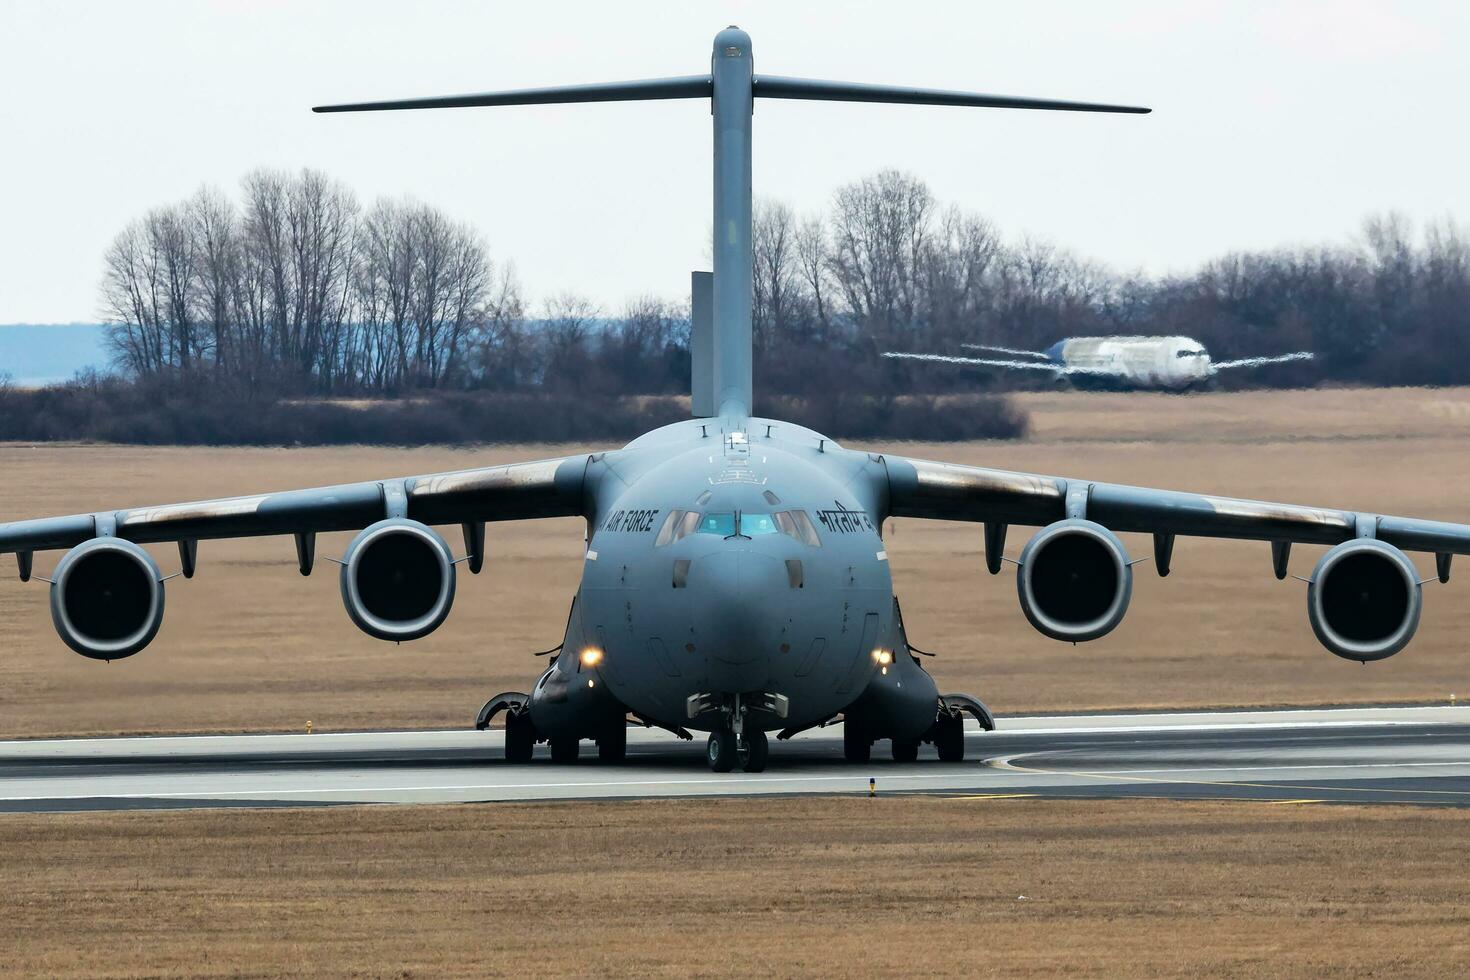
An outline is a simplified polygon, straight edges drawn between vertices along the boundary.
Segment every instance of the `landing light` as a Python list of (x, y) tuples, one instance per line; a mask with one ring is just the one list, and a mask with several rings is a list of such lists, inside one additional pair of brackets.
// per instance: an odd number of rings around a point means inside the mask
[(586, 648), (580, 652), (580, 661), (583, 666), (590, 667), (595, 667), (603, 660), (603, 651), (596, 648)]
[(885, 667), (893, 662), (893, 656), (891, 651), (884, 649), (875, 649), (872, 654), (873, 658), (876, 663)]

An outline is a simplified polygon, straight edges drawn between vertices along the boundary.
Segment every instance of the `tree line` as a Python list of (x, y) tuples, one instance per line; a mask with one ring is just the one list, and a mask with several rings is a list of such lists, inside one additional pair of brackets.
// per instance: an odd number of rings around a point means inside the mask
[[(927, 390), (945, 386), (1036, 384), (1033, 376), (886, 364), (878, 371), (876, 353), (886, 349), (958, 352), (965, 341), (1040, 351), (1063, 337), (1121, 334), (1190, 336), (1204, 343), (1217, 360), (1302, 350), (1315, 351), (1317, 359), (1234, 376), (1238, 384), (1301, 385), (1329, 381), (1375, 384), (1470, 384), (1470, 351), (1458, 340), (1470, 334), (1470, 242), (1463, 228), (1447, 218), (1416, 232), (1402, 215), (1371, 216), (1353, 240), (1340, 244), (1227, 254), (1188, 273), (1159, 277), (1117, 271), (1035, 238), (1008, 240), (984, 216), (941, 205), (921, 179), (887, 170), (838, 189), (827, 211), (803, 218), (778, 200), (761, 202), (755, 217), (755, 331), (764, 383), (786, 390), (851, 378), (854, 365), (870, 383), (892, 385), (897, 378)], [(832, 363), (838, 349), (855, 355), (856, 365)], [(813, 375), (811, 365), (833, 369)]]
[[(1470, 246), (1461, 227), (1443, 220), (1415, 234), (1405, 219), (1392, 215), (1370, 218), (1354, 241), (1343, 244), (1227, 254), (1188, 273), (1157, 278), (1114, 270), (1036, 238), (1008, 239), (983, 216), (939, 203), (924, 182), (900, 171), (884, 171), (837, 189), (827, 209), (802, 217), (780, 200), (759, 201), (754, 218), (754, 333), (761, 392), (821, 396), (836, 390), (939, 390), (1026, 383), (1026, 378), (896, 364), (877, 357), (886, 349), (956, 351), (966, 341), (1039, 350), (1062, 337), (1108, 334), (1184, 334), (1202, 341), (1218, 360), (1308, 348), (1318, 359), (1238, 376), (1240, 383), (1307, 384), (1325, 380), (1381, 384), (1470, 383), (1470, 359), (1458, 342), (1470, 326)], [(350, 189), (320, 172), (258, 171), (245, 177), (235, 200), (211, 188), (142, 216), (121, 231), (105, 255), (102, 292), (118, 366), (130, 377), (280, 394), (390, 394), (431, 390), (668, 395), (688, 390), (689, 300), (638, 295), (613, 312), (572, 291), (529, 304), (507, 259), (495, 262), (482, 233), (430, 206), (407, 200), (382, 200), (365, 209)]]
[[(106, 252), (101, 289), (119, 379), (82, 379), (44, 406), (7, 393), (13, 438), (131, 438), (142, 441), (376, 441), (394, 441), (415, 428), (454, 441), (496, 438), (481, 426), (517, 431), (506, 438), (574, 438), (579, 422), (555, 406), (567, 393), (636, 401), (584, 425), (588, 438), (680, 416), (690, 377), (688, 297), (635, 296), (611, 311), (572, 290), (528, 301), (507, 258), (494, 258), (482, 232), (418, 201), (386, 199), (364, 206), (351, 189), (321, 172), (260, 170), (245, 176), (235, 196), (211, 188), (143, 215), (122, 230)], [(1233, 375), (1228, 384), (1470, 384), (1470, 357), (1460, 340), (1470, 332), (1470, 246), (1463, 228), (1446, 219), (1417, 230), (1399, 215), (1372, 216), (1353, 239), (1337, 244), (1227, 254), (1187, 273), (1158, 277), (1116, 270), (1036, 238), (1006, 236), (984, 216), (940, 203), (922, 180), (899, 171), (884, 171), (838, 188), (827, 207), (804, 216), (780, 200), (757, 201), (753, 229), (757, 411), (793, 418), (838, 436), (961, 438), (1014, 435), (1024, 430), (1025, 417), (992, 391), (1045, 384), (1034, 375), (919, 365), (882, 359), (884, 349), (959, 352), (966, 341), (1038, 350), (1066, 336), (1179, 333), (1201, 340), (1218, 360), (1306, 349), (1317, 359)], [(377, 408), (366, 414), (263, 408), (329, 396), (389, 398), (405, 394), (437, 408)], [(969, 394), (962, 424), (931, 396)], [(243, 436), (226, 430), (247, 403), (254, 423)]]

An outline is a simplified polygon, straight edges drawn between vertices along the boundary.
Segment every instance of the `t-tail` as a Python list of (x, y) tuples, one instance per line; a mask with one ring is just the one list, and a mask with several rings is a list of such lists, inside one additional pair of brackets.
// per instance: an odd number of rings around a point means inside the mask
[[(710, 391), (693, 391), (696, 414), (714, 414), (724, 418), (748, 418), (752, 407), (752, 109), (756, 98), (912, 104), (1119, 113), (1148, 113), (1148, 108), (869, 84), (827, 81), (755, 74), (750, 36), (733, 25), (715, 36), (709, 73), (678, 77), (436, 97), (317, 106), (314, 112), (333, 112), (680, 99), (710, 99), (713, 119), (713, 244), (712, 337), (707, 352), (713, 363), (704, 367)], [(693, 378), (702, 377), (698, 365)]]

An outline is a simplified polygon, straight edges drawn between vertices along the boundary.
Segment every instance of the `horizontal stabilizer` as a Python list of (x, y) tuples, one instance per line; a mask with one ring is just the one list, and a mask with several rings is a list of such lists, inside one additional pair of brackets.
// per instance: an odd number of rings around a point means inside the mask
[(841, 82), (778, 76), (756, 75), (752, 84), (755, 97), (786, 99), (979, 107), (1043, 110), (1146, 114), (1152, 110), (1144, 107), (1006, 96), (946, 90)]
[(1215, 371), (1236, 368), (1244, 368), (1296, 361), (1310, 360), (1314, 358), (1314, 354), (1310, 352), (1297, 352), (1289, 354), (1241, 359), (1214, 363), (1211, 368)]
[(447, 96), (315, 106), (313, 112), (323, 113), (414, 109), (528, 105), (703, 98), (709, 98), (712, 93), (712, 81), (708, 74), (654, 79), (516, 90)]

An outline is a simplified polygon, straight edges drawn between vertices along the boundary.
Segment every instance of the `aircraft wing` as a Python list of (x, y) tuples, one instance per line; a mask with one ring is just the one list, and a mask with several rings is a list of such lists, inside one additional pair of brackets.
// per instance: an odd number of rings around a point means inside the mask
[(1295, 352), (1288, 354), (1249, 358), (1213, 363), (1212, 370), (1217, 371), (1228, 369), (1255, 367), (1271, 364), (1314, 359), (1313, 352)]
[(1043, 352), (972, 343), (962, 343), (961, 347), (968, 350), (984, 351), (1043, 361), (1049, 361), (1050, 359), (1047, 354)]
[(915, 360), (945, 363), (1047, 371), (1055, 374), (1066, 373), (1062, 366), (1047, 362), (1021, 361), (966, 357), (949, 355), (897, 352), (888, 351), (881, 355), (886, 358)]
[(885, 455), (889, 484), (889, 516), (1041, 526), (1078, 515), (1114, 531), (1332, 545), (1360, 537), (1374, 537), (1399, 549), (1448, 555), (1470, 553), (1470, 525), (1154, 489), (968, 466)]
[(1024, 361), (966, 357), (950, 355), (898, 352), (888, 351), (881, 355), (886, 358), (918, 360), (934, 362), (1050, 372), (1055, 375), (1070, 376), (1117, 377), (1117, 373), (1076, 366), (1066, 366), (1047, 361)]
[(0, 525), (0, 554), (69, 548), (99, 536), (112, 536), (140, 543), (357, 530), (390, 516), (403, 516), (427, 524), (469, 523), (577, 515), (583, 514), (583, 480), (589, 456), (574, 456), (413, 477), (21, 521)]

